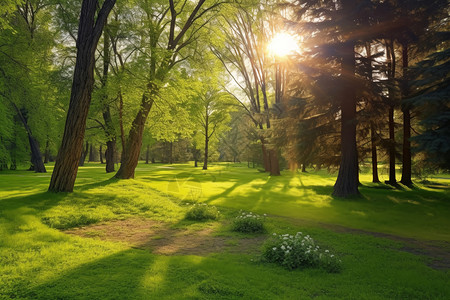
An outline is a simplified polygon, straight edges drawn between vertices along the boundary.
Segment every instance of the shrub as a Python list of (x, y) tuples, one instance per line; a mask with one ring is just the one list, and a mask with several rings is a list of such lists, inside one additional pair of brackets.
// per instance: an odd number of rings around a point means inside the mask
[(237, 232), (248, 233), (260, 233), (265, 232), (264, 222), (265, 220), (265, 214), (264, 217), (259, 216), (261, 215), (254, 214), (251, 212), (247, 213), (242, 211), (240, 215), (233, 220), (232, 226), (232, 230)]
[(208, 205), (204, 203), (202, 204), (194, 204), (187, 212), (185, 218), (189, 220), (203, 221), (204, 220), (215, 220), (219, 218), (220, 214), (219, 210), (214, 206), (208, 206)]
[(341, 261), (333, 254), (328, 250), (321, 251), (319, 246), (317, 246), (312, 238), (308, 235), (304, 236), (300, 231), (295, 236), (287, 234), (281, 235), (274, 233), (272, 238), (265, 245), (263, 252), (263, 257), (266, 261), (276, 263), (288, 269), (295, 269), (301, 267), (317, 267), (322, 268), (329, 272), (339, 272), (341, 269)]

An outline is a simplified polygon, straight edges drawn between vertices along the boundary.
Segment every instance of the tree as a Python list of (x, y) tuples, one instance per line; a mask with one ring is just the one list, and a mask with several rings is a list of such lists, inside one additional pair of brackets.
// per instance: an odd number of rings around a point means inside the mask
[(145, 2), (139, 4), (145, 13), (145, 32), (142, 36), (141, 44), (147, 45), (140, 52), (144, 54), (141, 62), (149, 71), (137, 114), (132, 122), (131, 127), (125, 142), (121, 165), (115, 176), (116, 178), (125, 179), (133, 178), (135, 169), (137, 165), (142, 144), (142, 135), (147, 118), (164, 85), (170, 77), (169, 75), (175, 67), (187, 59), (180, 56), (185, 49), (195, 42), (200, 31), (212, 16), (208, 16), (209, 12), (214, 12), (223, 2), (214, 0), (210, 5), (206, 5), (206, 0), (200, 0), (195, 3), (190, 2), (176, 3), (170, 0), (169, 6), (160, 3), (156, 4)]
[(98, 4), (98, 0), (83, 0), (81, 11), (76, 44), (77, 46), (77, 56), (74, 73), (69, 107), (62, 141), (56, 161), (49, 188), (49, 191), (58, 192), (72, 192), (78, 168), (78, 164), (81, 153), (86, 125), (86, 119), (88, 114), (94, 80), (95, 51), (108, 16), (115, 3), (115, 0), (105, 0), (97, 15)]
[(420, 118), (420, 124), (423, 129), (418, 135), (412, 139), (417, 143), (416, 151), (425, 153), (427, 162), (434, 166), (437, 166), (445, 170), (450, 170), (450, 108), (448, 104), (448, 96), (450, 92), (450, 79), (448, 69), (450, 62), (450, 49), (447, 48), (436, 52), (430, 55), (424, 60), (420, 62), (411, 70), (414, 77), (413, 86), (416, 92), (412, 94), (410, 99), (406, 100), (407, 104), (410, 105)]
[[(224, 37), (224, 45), (215, 46), (214, 52), (226, 69), (232, 79), (239, 89), (238, 93), (231, 90), (227, 90), (247, 112), (248, 116), (259, 130), (265, 171), (273, 175), (280, 175), (278, 152), (275, 148), (275, 144), (268, 142), (270, 138), (267, 133), (271, 130), (271, 120), (273, 116), (271, 112), (272, 103), (270, 102), (269, 85), (269, 72), (272, 62), (267, 52), (267, 46), (273, 34), (274, 21), (269, 18), (273, 15), (265, 10), (271, 10), (271, 3), (250, 2), (245, 4), (238, 4), (235, 8), (235, 17), (223, 16), (224, 22), (217, 25)], [(246, 99), (242, 101), (240, 93), (244, 94)], [(261, 5), (265, 8), (262, 12)]]
[(195, 113), (195, 118), (201, 129), (200, 132), (202, 134), (204, 143), (204, 157), (203, 170), (207, 170), (209, 151), (209, 146), (211, 139), (225, 129), (225, 125), (229, 120), (229, 106), (227, 102), (229, 98), (228, 94), (217, 89), (217, 87), (209, 86), (198, 92), (194, 105), (196, 106)]

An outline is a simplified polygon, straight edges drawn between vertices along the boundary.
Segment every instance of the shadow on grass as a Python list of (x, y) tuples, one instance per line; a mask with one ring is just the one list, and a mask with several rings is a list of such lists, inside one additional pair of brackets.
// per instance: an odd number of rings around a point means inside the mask
[(130, 249), (80, 266), (60, 275), (58, 278), (49, 281), (15, 296), (31, 299), (129, 299), (140, 298), (139, 286), (142, 278), (151, 268), (155, 257), (144, 251)]
[(119, 182), (121, 180), (114, 177), (111, 178), (103, 181), (85, 184), (80, 184), (75, 187), (75, 191), (84, 191), (95, 188), (102, 187), (115, 183)]
[(47, 191), (47, 192), (36, 193), (32, 195), (20, 196), (8, 198), (5, 200), (0, 201), (0, 213), (4, 210), (11, 210), (18, 209), (23, 207), (27, 207), (34, 208), (40, 210), (45, 210), (57, 205), (58, 203), (66, 197), (68, 193), (52, 193)]

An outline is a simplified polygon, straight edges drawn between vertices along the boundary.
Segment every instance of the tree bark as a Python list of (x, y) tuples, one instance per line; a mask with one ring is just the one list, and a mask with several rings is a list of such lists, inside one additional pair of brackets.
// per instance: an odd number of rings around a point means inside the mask
[(100, 163), (103, 164), (104, 164), (103, 155), (102, 145), (100, 143), (99, 153)]
[(306, 166), (303, 162), (301, 169), (301, 172), (304, 173), (306, 173)]
[(279, 163), (278, 154), (276, 149), (271, 149), (269, 150), (270, 162), (270, 175), (273, 176), (280, 176), (280, 170)]
[(108, 98), (108, 94), (106, 90), (108, 79), (109, 66), (111, 61), (110, 56), (110, 37), (107, 28), (107, 24), (105, 24), (103, 52), (103, 75), (101, 79), (102, 86), (104, 90), (104, 94), (102, 95), (103, 105), (103, 109), (102, 116), (105, 123), (105, 127), (104, 128), (107, 140), (106, 147), (106, 164), (105, 168), (107, 174), (115, 171), (116, 147), (116, 134), (114, 126), (112, 119)]
[(38, 173), (45, 173), (46, 171), (45, 165), (44, 165), (39, 145), (38, 141), (34, 137), (32, 133), (31, 129), (28, 124), (27, 119), (26, 111), (23, 113), (17, 106), (14, 102), (10, 101), (16, 111), (18, 116), (22, 123), (27, 133), (30, 147), (31, 155), (31, 165), (30, 169)]
[(389, 180), (385, 183), (392, 185), (397, 185), (396, 177), (396, 173), (395, 158), (396, 152), (395, 129), (394, 115), (395, 103), (395, 98), (393, 84), (394, 86), (396, 63), (396, 57), (394, 49), (394, 45), (392, 40), (386, 42), (386, 51), (388, 67), (388, 81), (389, 105), (388, 121), (389, 131), (389, 142), (388, 146), (389, 158)]
[(354, 46), (353, 42), (347, 42), (343, 45), (342, 74), (350, 78), (342, 78), (345, 83), (345, 88), (342, 94), (341, 107), (341, 161), (338, 176), (334, 188), (333, 196), (344, 197), (359, 195), (358, 184), (359, 186), (358, 169), (358, 161), (356, 141), (356, 97), (352, 80), (355, 73), (355, 63)]
[(83, 151), (82, 149), (82, 151), (79, 162), (79, 166), (84, 166), (85, 160), (88, 153), (89, 145), (89, 144), (86, 140), (85, 150)]
[(91, 143), (89, 147), (90, 147), (89, 149), (89, 153), (88, 162), (92, 162), (95, 161), (95, 157), (93, 144)]
[(111, 140), (110, 140), (106, 142), (107, 147), (105, 153), (106, 165), (105, 169), (107, 173), (110, 173), (115, 171), (115, 166), (116, 150), (115, 152), (116, 147), (116, 143), (115, 139)]
[(375, 129), (373, 124), (371, 124), (371, 144), (372, 164), (372, 178), (373, 176), (372, 182), (377, 183), (381, 182), (380, 181), (378, 175), (378, 161), (377, 157), (376, 140), (376, 134)]
[(98, 0), (83, 0), (80, 17), (77, 41), (76, 40), (77, 54), (69, 106), (62, 142), (59, 150), (48, 191), (59, 192), (72, 192), (77, 174), (79, 159), (81, 154), (86, 126), (86, 121), (90, 105), (94, 79), (95, 51), (108, 16), (116, 1), (114, 0), (105, 0), (95, 20), (95, 16), (98, 9)]
[(150, 146), (148, 145), (147, 145), (146, 150), (146, 157), (145, 164), (149, 164), (149, 156), (150, 148), (149, 150)]
[[(403, 146), (402, 169), (402, 174), (401, 183), (407, 186), (412, 186), (411, 153), (411, 144), (410, 140), (411, 134), (411, 121), (410, 110), (409, 106), (402, 102), (403, 122)], [(402, 60), (403, 68), (402, 91), (402, 100), (406, 99), (409, 93), (408, 86), (408, 46), (407, 42), (402, 42)]]
[(157, 86), (151, 83), (147, 87), (147, 92), (143, 94), (140, 109), (138, 113), (133, 121), (122, 155), (121, 165), (115, 176), (116, 178), (123, 179), (129, 179), (134, 178), (135, 169), (138, 163), (139, 156), (142, 145), (142, 139), (145, 123), (154, 101), (154, 96), (158, 91)]
[(204, 159), (203, 170), (207, 170), (208, 158), (209, 152), (208, 154), (209, 142), (209, 121), (208, 108), (206, 108), (205, 121), (204, 127), (205, 131), (205, 142), (204, 155)]

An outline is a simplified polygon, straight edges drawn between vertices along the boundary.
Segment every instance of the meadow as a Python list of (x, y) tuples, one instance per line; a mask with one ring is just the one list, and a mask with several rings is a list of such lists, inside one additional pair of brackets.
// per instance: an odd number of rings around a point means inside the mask
[[(323, 171), (304, 173), (285, 171), (278, 177), (271, 177), (264, 173), (240, 164), (215, 164), (205, 171), (187, 164), (139, 164), (133, 180), (114, 180), (111, 174), (105, 174), (103, 165), (92, 163), (80, 168), (73, 193), (47, 193), (51, 173), (41, 174), (24, 171), (6, 171), (0, 173), (0, 299), (310, 299), (450, 299), (450, 293), (450, 176), (442, 174), (410, 189), (405, 187), (397, 188), (370, 183), (370, 174), (361, 174), (361, 198), (339, 199), (331, 196), (336, 175)], [(322, 249), (329, 249), (342, 260), (342, 271), (331, 273), (315, 268), (287, 269), (261, 259), (261, 247), (272, 234), (294, 234), (300, 231), (311, 236)], [(265, 215), (265, 233), (245, 234), (231, 231), (231, 223), (242, 211)], [(194, 203), (205, 203), (218, 208), (221, 217), (217, 220), (199, 222), (185, 219), (185, 215)]]

